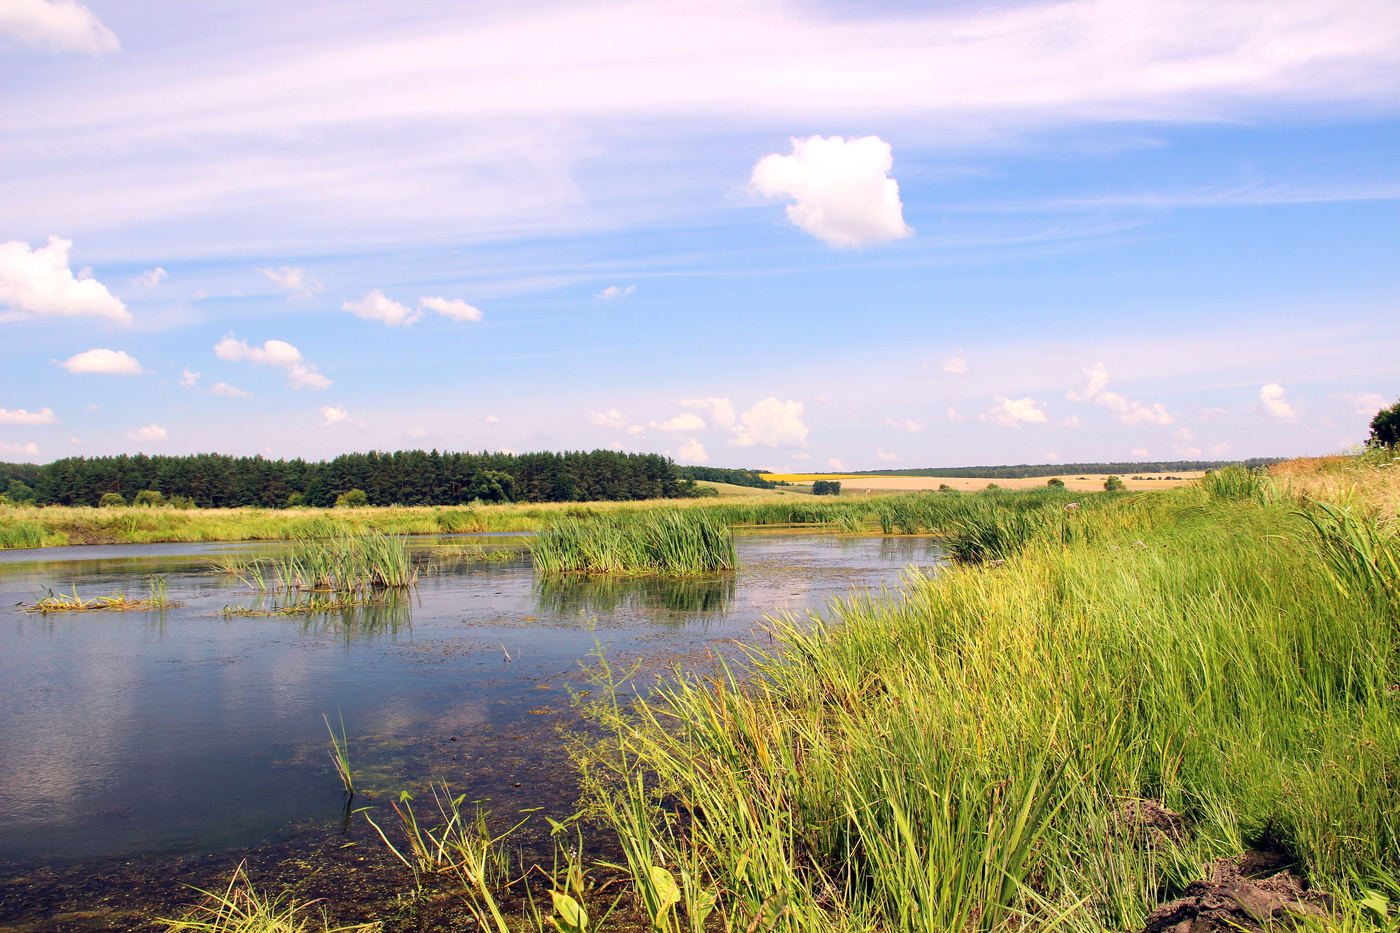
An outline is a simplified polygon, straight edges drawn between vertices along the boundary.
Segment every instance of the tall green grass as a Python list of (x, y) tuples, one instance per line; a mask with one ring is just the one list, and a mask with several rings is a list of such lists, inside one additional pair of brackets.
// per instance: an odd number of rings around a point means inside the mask
[[(1384, 560), (1336, 585), (1342, 572), (1322, 557), (1320, 529), (1288, 506), (1249, 499), (1204, 500), (1194, 493), (1126, 498), (1078, 511), (1044, 501), (1020, 547), (995, 567), (967, 566), (912, 580), (902, 598), (855, 597), (833, 605), (818, 619), (777, 621), (774, 649), (755, 653), (746, 669), (676, 677), (641, 704), (616, 688), (591, 713), (607, 739), (579, 745), (596, 812), (618, 830), (636, 891), (656, 930), (744, 929), (801, 930), (971, 931), (1135, 929), (1152, 908), (1205, 874), (1209, 862), (1261, 844), (1287, 847), (1313, 884), (1356, 902), (1359, 878), (1400, 874), (1400, 713), (1395, 630), (1384, 600), (1357, 597), (1359, 587), (1392, 587), (1396, 576)], [(1164, 833), (1138, 820), (1144, 800), (1179, 814), (1180, 832)]]
[(570, 573), (690, 575), (709, 574), (733, 569), (738, 565), (731, 529), (704, 511), (660, 511), (642, 518), (604, 514), (590, 520), (565, 518), (542, 530), (528, 543), (537, 570), (549, 575)]

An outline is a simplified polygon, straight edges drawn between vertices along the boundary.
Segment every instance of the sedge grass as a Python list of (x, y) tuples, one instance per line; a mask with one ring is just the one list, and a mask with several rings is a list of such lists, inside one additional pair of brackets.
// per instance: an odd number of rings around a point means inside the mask
[(271, 897), (258, 893), (247, 877), (241, 864), (232, 875), (226, 889), (221, 892), (199, 891), (205, 898), (182, 917), (161, 920), (166, 933), (185, 933), (190, 930), (205, 933), (375, 933), (383, 928), (380, 923), (374, 923), (332, 927), (324, 912), (315, 910), (319, 905), (314, 901), (299, 901), (285, 894)]
[(42, 614), (66, 612), (123, 611), (145, 611), (172, 608), (180, 605), (169, 598), (167, 582), (163, 575), (151, 575), (146, 578), (147, 593), (145, 598), (132, 597), (123, 592), (115, 592), (109, 595), (83, 598), (79, 595), (75, 585), (72, 594), (56, 592), (51, 588), (46, 589), (46, 595), (31, 604), (21, 604), (22, 611)]
[(536, 568), (544, 575), (575, 573), (613, 574), (700, 575), (732, 570), (738, 565), (731, 528), (702, 511), (659, 512), (642, 520), (626, 517), (598, 517), (587, 521), (569, 518), (557, 522), (541, 531), (528, 543)]
[[(595, 811), (618, 831), (635, 888), (658, 930), (697, 930), (716, 920), (729, 929), (959, 931), (1134, 929), (1154, 906), (1205, 874), (1209, 862), (1264, 843), (1286, 846), (1313, 884), (1352, 904), (1361, 896), (1355, 878), (1400, 874), (1400, 788), (1392, 767), (1400, 752), (1396, 630), (1382, 601), (1340, 591), (1318, 550), (1319, 532), (1287, 502), (1211, 498), (1189, 491), (1071, 510), (1060, 526), (1046, 517), (1003, 562), (911, 578), (903, 598), (855, 597), (835, 604), (818, 619), (776, 621), (773, 650), (754, 652), (748, 668), (700, 676), (679, 673), (642, 704), (603, 674), (604, 699), (590, 711), (607, 740), (579, 744)], [(1123, 804), (1143, 799), (1181, 814), (1186, 832), (1148, 845)], [(1391, 565), (1381, 562), (1353, 585), (1391, 585)]]
[(343, 716), (339, 716), (339, 732), (332, 726), (327, 715), (323, 714), (323, 719), (326, 725), (331, 745), (328, 755), (348, 801), (355, 797), (355, 789), (353, 771), (350, 761), (348, 737), (346, 733)]

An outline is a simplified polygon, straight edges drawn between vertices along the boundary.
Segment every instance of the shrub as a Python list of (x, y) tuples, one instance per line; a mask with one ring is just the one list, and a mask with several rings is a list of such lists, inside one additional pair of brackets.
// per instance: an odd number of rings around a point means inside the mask
[(1366, 446), (1393, 448), (1400, 444), (1400, 400), (1394, 404), (1379, 410), (1370, 423), (1370, 434)]
[(842, 484), (838, 481), (817, 480), (813, 482), (812, 491), (812, 495), (826, 495), (839, 496)]
[(363, 507), (368, 505), (368, 498), (365, 492), (359, 489), (353, 489), (337, 496), (334, 505), (337, 508), (356, 508)]
[(288, 497), (286, 503), (286, 508), (294, 508), (303, 507), (307, 504), (307, 500), (305, 494), (298, 492), (293, 492)]
[(1053, 477), (1048, 479), (1046, 485), (1053, 488), (1062, 489), (1065, 487), (1065, 482), (1060, 477)]
[(1105, 479), (1103, 486), (1106, 491), (1114, 492), (1123, 491), (1127, 488), (1119, 476), (1111, 475)]
[(125, 498), (118, 493), (113, 492), (109, 492), (102, 495), (97, 505), (102, 508), (123, 507), (127, 504)]
[(137, 493), (134, 500), (134, 504), (138, 506), (149, 507), (155, 507), (165, 504), (165, 498), (159, 491), (152, 489), (146, 489)]

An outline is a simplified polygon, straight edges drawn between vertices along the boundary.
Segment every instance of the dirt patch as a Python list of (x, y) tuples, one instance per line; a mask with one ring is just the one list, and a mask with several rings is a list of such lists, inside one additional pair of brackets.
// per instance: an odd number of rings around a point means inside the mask
[(1143, 848), (1154, 848), (1164, 843), (1180, 841), (1190, 830), (1190, 822), (1188, 818), (1167, 808), (1162, 802), (1150, 799), (1130, 799), (1122, 802), (1117, 813), (1119, 831), (1127, 835)]
[(1236, 933), (1243, 930), (1258, 933), (1280, 927), (1291, 930), (1303, 917), (1324, 917), (1330, 908), (1330, 896), (1324, 892), (1309, 890), (1304, 880), (1290, 870), (1293, 863), (1285, 854), (1272, 851), (1248, 851), (1238, 856), (1218, 861), (1212, 866), (1209, 879), (1191, 883), (1180, 898), (1160, 906), (1147, 916), (1142, 933)]

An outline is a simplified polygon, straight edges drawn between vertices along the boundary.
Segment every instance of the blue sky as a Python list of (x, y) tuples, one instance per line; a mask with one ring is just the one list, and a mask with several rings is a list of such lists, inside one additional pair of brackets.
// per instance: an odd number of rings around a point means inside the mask
[(490, 3), (203, 3), (0, 0), (0, 459), (45, 461), (74, 454), (219, 452), (314, 457), (372, 449), (620, 449), (664, 452), (683, 462), (799, 471), (1028, 462), (1321, 454), (1363, 440), (1370, 414), (1399, 395), (1400, 5), (1362, 0), (1090, 0), (847, 4), (753, 0)]

